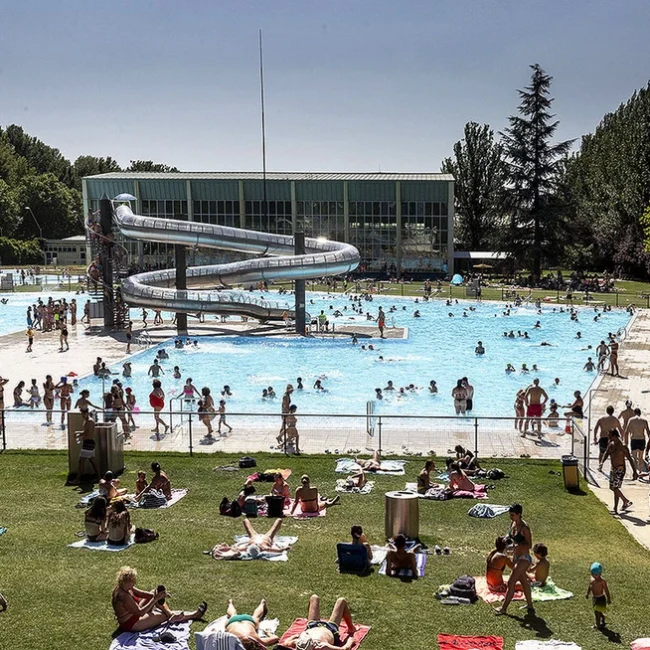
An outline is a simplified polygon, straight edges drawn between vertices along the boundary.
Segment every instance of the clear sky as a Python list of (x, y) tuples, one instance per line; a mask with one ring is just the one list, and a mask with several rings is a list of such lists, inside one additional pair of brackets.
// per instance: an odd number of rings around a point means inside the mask
[(268, 167), (269, 171), (437, 171), (469, 119), (501, 129), (518, 104), (517, 92), (529, 82), (529, 64), (539, 62), (553, 77), (554, 109), (560, 121), (559, 138), (576, 138), (593, 130), (605, 113), (614, 110), (650, 77), (650, 2), (644, 0), (167, 0), (6, 0), (0, 3), (0, 126), (17, 123), (73, 160), (80, 155), (112, 156), (125, 166), (132, 159), (151, 159), (187, 170), (257, 170), (261, 168), (259, 100), (258, 29), (263, 29), (265, 68)]

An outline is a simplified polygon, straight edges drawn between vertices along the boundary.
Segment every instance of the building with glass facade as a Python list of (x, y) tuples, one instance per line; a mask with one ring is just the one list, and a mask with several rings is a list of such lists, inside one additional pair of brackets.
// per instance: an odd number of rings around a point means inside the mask
[[(138, 173), (116, 172), (83, 178), (83, 200), (86, 213), (97, 210), (103, 194), (111, 198), (122, 193), (132, 194), (137, 199), (131, 206), (137, 214), (225, 225), (287, 235), (303, 229), (307, 237), (323, 237), (350, 243), (357, 247), (361, 256), (360, 270), (368, 272), (444, 273), (453, 268), (454, 181), (451, 175), (436, 173), (267, 173), (265, 182), (260, 172), (224, 172)], [(173, 264), (173, 247), (155, 243), (140, 245), (125, 240), (124, 244), (146, 264)], [(234, 255), (198, 249), (191, 252), (188, 261), (192, 264), (232, 259)]]

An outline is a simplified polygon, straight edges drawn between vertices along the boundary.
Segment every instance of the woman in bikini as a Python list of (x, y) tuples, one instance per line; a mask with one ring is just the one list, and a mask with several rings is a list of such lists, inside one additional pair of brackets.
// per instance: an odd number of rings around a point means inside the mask
[(464, 491), (473, 493), (476, 489), (476, 484), (467, 476), (465, 472), (460, 466), (458, 462), (452, 462), (449, 466), (449, 488), (453, 491)]
[[(207, 429), (207, 438), (213, 438), (213, 432), (212, 421), (215, 417), (215, 410), (214, 401), (209, 387), (203, 387), (201, 391), (201, 397), (199, 411), (199, 418), (206, 427)], [(188, 388), (187, 383), (184, 390)]]
[(294, 502), (290, 514), (292, 516), (299, 503), (303, 513), (316, 513), (325, 508), (336, 505), (341, 501), (339, 495), (333, 499), (323, 499), (319, 496), (317, 487), (310, 485), (310, 478), (307, 474), (301, 476), (301, 486), (296, 489)]
[(52, 425), (52, 413), (54, 406), (54, 398), (55, 386), (51, 375), (47, 375), (45, 383), (43, 383), (44, 392), (43, 397), (43, 402), (46, 409), (46, 420), (48, 425)]
[(274, 482), (271, 488), (270, 496), (281, 497), (284, 499), (284, 505), (288, 506), (290, 502), (290, 487), (280, 472), (276, 472), (274, 475)]
[(427, 460), (424, 467), (418, 475), (417, 480), (417, 490), (418, 494), (425, 494), (431, 487), (430, 473), (435, 470), (435, 463), (431, 460)]
[(201, 394), (196, 387), (192, 384), (192, 378), (187, 378), (184, 386), (183, 387), (183, 397), (186, 403), (194, 402), (195, 395), (201, 398)]
[(24, 389), (25, 383), (24, 381), (20, 381), (15, 388), (13, 392), (14, 404), (14, 409), (23, 406), (28, 406), (28, 403), (24, 402), (22, 398), (22, 393)]
[(86, 510), (84, 519), (86, 536), (87, 540), (93, 542), (106, 540), (108, 535), (107, 528), (107, 500), (104, 496), (99, 496), (94, 499), (90, 508)]
[(124, 399), (123, 393), (120, 387), (115, 385), (110, 389), (113, 396), (113, 401), (112, 406), (116, 417), (121, 421), (123, 428), (124, 438), (128, 440), (131, 436), (128, 422), (126, 416), (126, 405)]
[(574, 402), (570, 405), (568, 405), (569, 411), (564, 414), (566, 418), (566, 422), (567, 426), (570, 426), (572, 418), (584, 419), (584, 415), (583, 411), (584, 403), (580, 391), (574, 391)]
[(525, 402), (524, 398), (525, 394), (525, 389), (520, 389), (517, 393), (514, 405), (515, 413), (514, 427), (520, 431), (523, 431), (525, 423)]
[(152, 382), (153, 389), (149, 396), (149, 402), (154, 411), (155, 427), (153, 431), (156, 435), (157, 440), (160, 440), (159, 427), (161, 423), (165, 428), (165, 435), (169, 429), (169, 425), (164, 422), (160, 416), (160, 413), (164, 407), (165, 403), (165, 394), (162, 389), (160, 380), (156, 379)]
[(239, 639), (246, 650), (251, 648), (256, 650), (277, 644), (280, 639), (278, 636), (266, 637), (263, 640), (259, 635), (259, 625), (261, 621), (267, 614), (267, 607), (266, 602), (263, 598), (252, 615), (246, 614), (238, 614), (231, 598), (228, 602), (227, 613), (228, 619), (226, 623), (226, 632), (234, 635)]
[(112, 505), (108, 512), (107, 521), (107, 541), (109, 545), (118, 546), (123, 546), (127, 544), (131, 537), (132, 530), (130, 516), (123, 501), (115, 501)]
[(499, 615), (506, 614), (509, 605), (514, 595), (517, 583), (521, 584), (526, 600), (528, 613), (532, 615), (535, 611), (532, 600), (530, 583), (526, 574), (532, 563), (532, 558), (530, 554), (532, 543), (532, 535), (529, 526), (522, 518), (523, 510), (521, 504), (513, 504), (509, 509), (511, 523), (510, 536), (514, 544), (513, 553), (513, 563), (512, 572), (509, 578), (507, 589), (503, 605), (494, 612)]
[(170, 596), (162, 585), (150, 592), (136, 589), (137, 571), (131, 567), (123, 566), (118, 571), (112, 597), (112, 606), (121, 632), (122, 631), (136, 632), (154, 628), (164, 623), (176, 623), (200, 619), (207, 610), (207, 603), (202, 602), (195, 612), (171, 611), (165, 602)]
[(502, 537), (497, 537), (495, 543), (495, 549), (491, 551), (487, 557), (486, 566), (486, 582), (491, 591), (503, 592), (507, 590), (507, 585), (503, 579), (503, 573), (506, 567), (512, 569), (513, 565), (512, 562), (505, 553), (506, 547), (506, 539)]
[(61, 377), (61, 381), (54, 387), (60, 391), (61, 426), (63, 428), (65, 428), (65, 420), (66, 412), (71, 409), (71, 396), (73, 388), (72, 385), (67, 383), (67, 377)]

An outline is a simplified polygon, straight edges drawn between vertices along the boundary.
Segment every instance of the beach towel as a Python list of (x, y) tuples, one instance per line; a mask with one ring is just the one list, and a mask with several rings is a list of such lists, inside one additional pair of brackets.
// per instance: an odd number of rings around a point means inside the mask
[[(213, 552), (220, 545), (216, 545), (210, 553), (214, 559), (221, 560), (264, 560), (276, 562), (284, 562), (288, 561), (288, 549), (298, 542), (298, 537), (290, 536), (276, 536), (274, 542), (276, 548), (285, 549), (282, 553), (267, 553), (262, 551), (254, 557), (247, 552), (242, 554), (238, 557), (234, 558), (222, 557), (214, 554)], [(249, 537), (244, 535), (239, 535), (234, 537), (235, 544), (238, 544), (249, 541)]]
[(494, 636), (459, 636), (455, 635), (439, 634), (437, 639), (441, 650), (503, 650), (503, 638)]
[(346, 485), (346, 479), (337, 479), (336, 486), (336, 492), (342, 492), (352, 494), (367, 494), (371, 492), (374, 486), (374, 481), (367, 481), (363, 487), (364, 488), (353, 487), (351, 488)]
[(277, 473), (280, 473), (285, 481), (288, 480), (292, 473), (292, 469), (275, 468), (277, 469), (269, 469), (261, 471), (256, 472), (252, 474), (247, 477), (247, 482), (257, 482), (262, 480), (261, 475), (273, 475)]
[(84, 496), (80, 499), (79, 504), (81, 506), (89, 506), (96, 497), (99, 496), (99, 492), (100, 491), (96, 490)]
[[(283, 635), (280, 640), (281, 645), (290, 638), (303, 632), (306, 628), (308, 621), (306, 618), (300, 618), (295, 620)], [(353, 636), (354, 640), (354, 645), (352, 646), (352, 650), (356, 650), (370, 630), (370, 626), (356, 625), (357, 629)], [(349, 632), (345, 622), (341, 622), (340, 629), (341, 644), (345, 644), (349, 636)]]
[[(189, 650), (190, 622), (161, 626), (152, 630), (148, 630), (141, 632), (123, 632), (112, 641), (109, 650)], [(163, 631), (168, 631), (176, 637), (176, 642), (172, 643), (162, 643), (157, 640)]]
[(631, 642), (631, 650), (650, 650), (650, 638), (640, 638)]
[(559, 640), (537, 641), (539, 640), (526, 640), (516, 642), (515, 650), (582, 650), (580, 646), (572, 642), (566, 642)]
[(7, 532), (7, 528), (5, 527), (0, 527), (0, 536)]
[(480, 484), (476, 484), (473, 492), (462, 490), (455, 490), (451, 492), (451, 498), (458, 498), (481, 499), (487, 499), (486, 486)]
[[(560, 588), (549, 578), (544, 587), (531, 586), (531, 592), (533, 601), (540, 602), (558, 600), (564, 600), (573, 597), (573, 593)], [(501, 592), (493, 591), (488, 587), (485, 576), (475, 576), (477, 595), (485, 602), (491, 604), (499, 602), (503, 600), (505, 596), (505, 591)], [(524, 600), (525, 598), (520, 586), (518, 584), (512, 600)]]
[[(378, 471), (369, 473), (376, 474), (405, 475), (404, 466), (407, 461), (394, 460), (383, 460), (380, 464), (380, 468)], [(361, 470), (361, 466), (354, 461), (354, 459), (346, 458), (342, 458), (336, 460), (337, 464), (335, 470), (338, 473), (356, 473)]]
[[(189, 489), (172, 489), (171, 494), (172, 494), (172, 498), (162, 505), (155, 508), (148, 507), (147, 509), (165, 509), (171, 507), (177, 503), (187, 495)], [(142, 500), (136, 507), (144, 507), (142, 504)]]
[(468, 512), (468, 516), (479, 518), (486, 518), (490, 519), (506, 513), (509, 511), (509, 506), (496, 505), (492, 504), (475, 504)]
[(293, 514), (291, 514), (291, 509), (295, 500), (291, 499), (289, 505), (285, 506), (283, 513), (285, 517), (291, 517), (299, 519), (304, 519), (316, 517), (322, 517), (326, 516), (327, 509), (323, 508), (317, 512), (303, 512), (300, 506), (297, 507)]
[(135, 542), (135, 535), (132, 534), (128, 543), (125, 545), (118, 546), (114, 545), (109, 545), (107, 541), (102, 541), (92, 542), (87, 539), (83, 539), (74, 543), (68, 545), (68, 547), (79, 549), (80, 548), (84, 548), (90, 550), (100, 551), (117, 552), (130, 548)]
[[(243, 646), (235, 635), (225, 632), (228, 616), (223, 616), (208, 624), (205, 629), (200, 632), (195, 632), (194, 636), (197, 650), (242, 650)], [(262, 638), (274, 636), (279, 626), (279, 619), (265, 619), (260, 622), (258, 632)]]
[(443, 484), (431, 484), (431, 486), (427, 492), (422, 494), (417, 492), (417, 483), (405, 483), (405, 491), (418, 495), (419, 498), (433, 500), (447, 500), (450, 498), (450, 494)]
[[(424, 577), (425, 568), (428, 555), (424, 553), (415, 553), (416, 560), (418, 572), (418, 577)], [(389, 576), (392, 577), (396, 577), (398, 578), (411, 576), (411, 570), (401, 569), (396, 576)], [(385, 557), (379, 570), (379, 575), (386, 575), (386, 560)]]

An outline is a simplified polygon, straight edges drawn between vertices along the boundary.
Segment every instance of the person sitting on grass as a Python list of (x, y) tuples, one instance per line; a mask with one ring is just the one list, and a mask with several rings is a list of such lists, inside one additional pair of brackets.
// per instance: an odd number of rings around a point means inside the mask
[(325, 508), (336, 505), (340, 502), (340, 495), (332, 499), (321, 498), (318, 493), (318, 489), (314, 486), (310, 486), (310, 477), (305, 473), (301, 478), (301, 486), (296, 489), (294, 501), (290, 514), (292, 516), (299, 503), (303, 513), (316, 513)]
[(265, 599), (262, 599), (252, 615), (246, 614), (238, 614), (231, 598), (228, 602), (227, 613), (228, 619), (226, 623), (226, 632), (234, 635), (239, 639), (246, 650), (259, 650), (268, 646), (276, 645), (279, 641), (279, 636), (274, 636), (263, 638), (259, 636), (259, 627), (260, 623), (267, 613), (267, 607)]
[(130, 540), (132, 532), (132, 528), (129, 514), (123, 501), (116, 501), (111, 507), (108, 512), (107, 523), (108, 534), (107, 535), (107, 541), (109, 545), (118, 546), (122, 546), (128, 544)]
[(456, 459), (459, 465), (468, 475), (472, 475), (481, 469), (478, 459), (473, 452), (468, 449), (466, 449), (460, 445), (456, 445), (454, 449), (456, 455)]
[(435, 470), (435, 464), (433, 460), (427, 460), (424, 467), (418, 475), (417, 480), (417, 490), (418, 494), (425, 494), (431, 487), (430, 473)]
[(166, 623), (177, 623), (201, 619), (207, 609), (207, 604), (204, 600), (195, 611), (190, 613), (170, 610), (165, 601), (170, 598), (163, 585), (159, 585), (157, 589), (150, 591), (144, 591), (136, 588), (137, 572), (134, 568), (124, 566), (119, 569), (116, 578), (116, 584), (112, 596), (112, 606), (121, 632), (137, 632), (154, 628)]
[(146, 473), (140, 470), (137, 474), (136, 489), (136, 496), (135, 498), (137, 502), (148, 486), (148, 483), (146, 479)]
[(84, 521), (86, 536), (87, 540), (91, 542), (104, 541), (108, 537), (107, 526), (107, 502), (106, 498), (102, 496), (98, 496), (93, 500), (89, 509), (85, 511)]
[(99, 482), (98, 490), (100, 495), (106, 498), (109, 502), (112, 500), (125, 495), (129, 491), (125, 488), (119, 488), (120, 480), (114, 477), (113, 472), (109, 470), (105, 473), (103, 478)]
[[(343, 598), (338, 599), (328, 620), (321, 619), (320, 604), (320, 597), (314, 594), (309, 598), (308, 621), (304, 631), (287, 639), (282, 645), (287, 648), (298, 650), (350, 650), (355, 646), (354, 633), (356, 629), (352, 620), (351, 613), (347, 601)], [(346, 623), (349, 634), (345, 644), (341, 644), (339, 628), (342, 621)]]
[(486, 564), (486, 581), (490, 590), (500, 592), (505, 592), (507, 588), (507, 584), (503, 581), (503, 573), (506, 567), (512, 569), (513, 563), (506, 554), (506, 547), (507, 545), (505, 537), (497, 537), (495, 543), (495, 549), (488, 554)]
[(141, 496), (153, 490), (161, 491), (169, 502), (172, 498), (172, 492), (171, 483), (166, 473), (161, 470), (161, 465), (157, 462), (152, 462), (151, 467), (154, 474), (149, 484), (139, 496)]
[(289, 485), (280, 472), (276, 472), (274, 475), (274, 482), (271, 488), (270, 496), (282, 497), (284, 500), (284, 505), (288, 506), (290, 502), (290, 496), (291, 494)]
[(460, 466), (458, 462), (452, 462), (449, 466), (449, 489), (453, 492), (457, 491), (474, 492), (476, 488), (476, 486), (472, 480), (468, 477), (465, 471)]
[(386, 557), (386, 576), (397, 576), (400, 570), (410, 570), (414, 579), (418, 578), (417, 562), (415, 554), (420, 545), (418, 544), (408, 550), (406, 548), (406, 538), (402, 533), (395, 536)]
[(369, 563), (372, 559), (373, 555), (371, 547), (363, 530), (360, 525), (353, 525), (351, 529), (352, 544), (357, 544), (362, 545), (366, 548), (368, 560)]
[(538, 543), (533, 546), (533, 551), (536, 561), (528, 575), (528, 577), (533, 586), (544, 587), (548, 579), (550, 570), (550, 564), (547, 558), (548, 550), (546, 544)]

